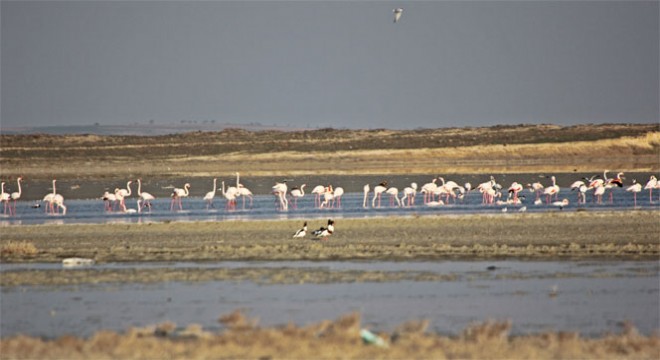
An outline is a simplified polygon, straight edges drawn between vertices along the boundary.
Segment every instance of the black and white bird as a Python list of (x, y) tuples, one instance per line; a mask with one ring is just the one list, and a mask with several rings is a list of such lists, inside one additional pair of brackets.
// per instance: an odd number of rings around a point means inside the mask
[(332, 219), (328, 219), (328, 222), (327, 227), (322, 227), (317, 230), (313, 231), (312, 234), (317, 238), (321, 238), (326, 241), (328, 237), (333, 234), (334, 230), (334, 222)]
[(394, 10), (393, 8), (394, 19), (394, 23), (397, 23), (401, 17), (403, 12), (403, 8), (395, 8)]
[(307, 222), (305, 221), (303, 226), (301, 229), (297, 230), (295, 234), (294, 233), (293, 238), (301, 238), (306, 236), (307, 230)]

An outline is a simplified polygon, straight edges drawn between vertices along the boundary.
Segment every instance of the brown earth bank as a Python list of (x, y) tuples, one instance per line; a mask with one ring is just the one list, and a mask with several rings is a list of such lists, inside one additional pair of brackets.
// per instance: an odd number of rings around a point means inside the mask
[(291, 324), (283, 327), (261, 328), (255, 319), (248, 319), (238, 311), (219, 318), (227, 329), (218, 333), (207, 332), (198, 325), (190, 325), (180, 329), (172, 322), (144, 328), (132, 328), (124, 333), (101, 331), (86, 340), (65, 335), (53, 341), (24, 336), (17, 336), (0, 340), (0, 358), (5, 359), (267, 359), (516, 359), (555, 359), (559, 358), (584, 359), (657, 359), (660, 354), (660, 337), (656, 334), (649, 336), (640, 335), (632, 325), (625, 324), (620, 334), (607, 334), (599, 338), (584, 338), (575, 333), (547, 333), (517, 336), (510, 336), (511, 324), (506, 322), (487, 322), (470, 326), (459, 335), (453, 337), (426, 333), (428, 321), (412, 320), (399, 326), (391, 333), (371, 333), (380, 339), (365, 341), (369, 334), (362, 333), (361, 316), (356, 313), (343, 316), (334, 321), (326, 321), (301, 327)]
[(607, 170), (653, 172), (660, 170), (660, 124), (609, 124), (571, 126), (537, 125), (497, 126), (485, 128), (450, 128), (401, 131), (385, 130), (348, 130), (326, 129), (307, 131), (251, 131), (232, 129), (216, 132), (199, 132), (162, 136), (37, 135), (1, 135), (0, 177), (7, 182), (21, 175), (30, 180), (48, 180), (54, 178), (63, 180), (159, 178), (226, 176), (238, 171), (247, 176), (345, 175), (389, 174), (486, 173), (582, 172)]

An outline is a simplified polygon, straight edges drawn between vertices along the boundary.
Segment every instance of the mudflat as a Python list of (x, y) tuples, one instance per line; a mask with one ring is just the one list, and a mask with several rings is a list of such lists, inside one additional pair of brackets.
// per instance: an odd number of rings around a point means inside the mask
[[(302, 239), (295, 239), (291, 236), (303, 224), (297, 220), (148, 223), (138, 224), (46, 225), (11, 226), (11, 231), (3, 231), (1, 261), (6, 262), (59, 262), (68, 257), (90, 258), (97, 262), (202, 261), (254, 260), (273, 261), (307, 260), (312, 261), (373, 260), (408, 261), (422, 260), (510, 258), (548, 259), (597, 258), (628, 259), (653, 259), (660, 256), (660, 214), (656, 211), (592, 212), (571, 212), (550, 211), (546, 213), (481, 215), (449, 215), (371, 218), (367, 219), (335, 219), (335, 233), (326, 240), (317, 239), (310, 235)], [(7, 274), (0, 279), (0, 285), (37, 284), (67, 284), (108, 279), (119, 281), (167, 281), (192, 279), (189, 271), (172, 271), (136, 275), (129, 271), (79, 272), (75, 274), (39, 271), (26, 271)], [(229, 271), (200, 271), (193, 278), (204, 280), (232, 278), (237, 275)], [(298, 281), (303, 277), (309, 280), (310, 275), (293, 271), (285, 277), (274, 277), (274, 281)], [(35, 251), (27, 252), (11, 249), (23, 243), (33, 244)], [(325, 225), (325, 220), (309, 220), (309, 230)], [(329, 281), (331, 274), (317, 274), (316, 282)], [(260, 279), (263, 274), (254, 274)]]

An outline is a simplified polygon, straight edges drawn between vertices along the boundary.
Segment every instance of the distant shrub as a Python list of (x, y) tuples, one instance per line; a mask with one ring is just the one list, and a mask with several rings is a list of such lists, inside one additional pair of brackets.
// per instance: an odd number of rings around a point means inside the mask
[(8, 243), (4, 244), (0, 250), (0, 254), (4, 256), (10, 255), (17, 256), (31, 256), (35, 255), (38, 251), (35, 245), (29, 242), (25, 241), (19, 242), (9, 241)]

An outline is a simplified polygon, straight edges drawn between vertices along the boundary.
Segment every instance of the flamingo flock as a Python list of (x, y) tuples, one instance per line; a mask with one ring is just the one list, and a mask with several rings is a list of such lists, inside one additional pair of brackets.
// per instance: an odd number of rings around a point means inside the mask
[[(481, 195), (481, 203), (485, 206), (504, 206), (501, 211), (506, 212), (508, 206), (517, 207), (519, 212), (525, 212), (529, 205), (540, 205), (544, 204), (561, 210), (573, 203), (566, 197), (560, 198), (561, 189), (555, 176), (539, 176), (540, 181), (525, 184), (514, 180), (508, 187), (502, 186), (493, 176), (474, 187), (469, 183), (462, 185), (438, 175), (421, 186), (414, 182), (399, 188), (384, 180), (376, 184), (364, 184), (362, 204), (363, 209), (386, 207), (395, 208), (409, 208), (418, 206), (433, 207), (462, 203), (468, 193), (478, 191)], [(575, 198), (574, 203), (579, 208), (588, 202), (588, 193), (591, 192), (591, 202), (597, 206), (605, 202), (614, 203), (614, 188), (621, 188), (631, 194), (634, 208), (638, 207), (638, 194), (648, 189), (650, 205), (654, 203), (654, 189), (660, 194), (660, 183), (655, 175), (651, 175), (645, 185), (634, 178), (630, 184), (625, 186), (625, 172), (619, 172), (610, 178), (606, 169), (603, 173), (575, 180), (568, 189)], [(313, 206), (316, 209), (341, 209), (344, 188), (330, 184), (314, 186), (311, 192), (306, 192), (307, 183), (289, 186), (294, 180), (287, 179), (274, 183), (270, 193), (274, 196), (276, 209), (280, 211), (298, 210), (305, 206), (301, 201), (307, 196), (314, 196)], [(106, 212), (139, 213), (152, 211), (152, 203), (157, 197), (143, 190), (143, 179), (127, 180), (125, 188), (109, 187), (101, 197)], [(225, 204), (224, 211), (236, 211), (238, 198), (242, 198), (242, 209), (246, 210), (246, 200), (249, 199), (249, 209), (253, 208), (253, 193), (240, 182), (240, 175), (237, 171), (235, 186), (229, 185), (223, 180), (218, 188), (218, 178), (213, 178), (211, 189), (202, 196), (198, 195), (204, 201), (207, 211), (215, 211), (215, 201), (217, 192), (221, 192)], [(24, 177), (17, 177), (15, 183), (17, 191), (10, 192), (8, 181), (2, 181), (0, 188), (0, 200), (3, 204), (3, 214), (8, 217), (17, 215), (16, 206), (23, 194)], [(53, 178), (51, 190), (42, 198), (45, 213), (51, 215), (66, 215), (67, 209), (62, 194), (57, 192), (57, 180)], [(186, 183), (181, 187), (170, 186), (170, 212), (184, 211), (184, 199), (192, 197), (190, 183)], [(135, 195), (132, 188), (133, 183), (137, 183), (137, 209), (128, 208), (126, 200)], [(525, 188), (534, 196), (526, 204)], [(419, 192), (421, 199), (419, 205), (416, 200)], [(381, 200), (384, 195), (388, 198), (385, 203)], [(38, 203), (32, 207), (41, 207)], [(75, 184), (72, 189), (80, 186)]]

